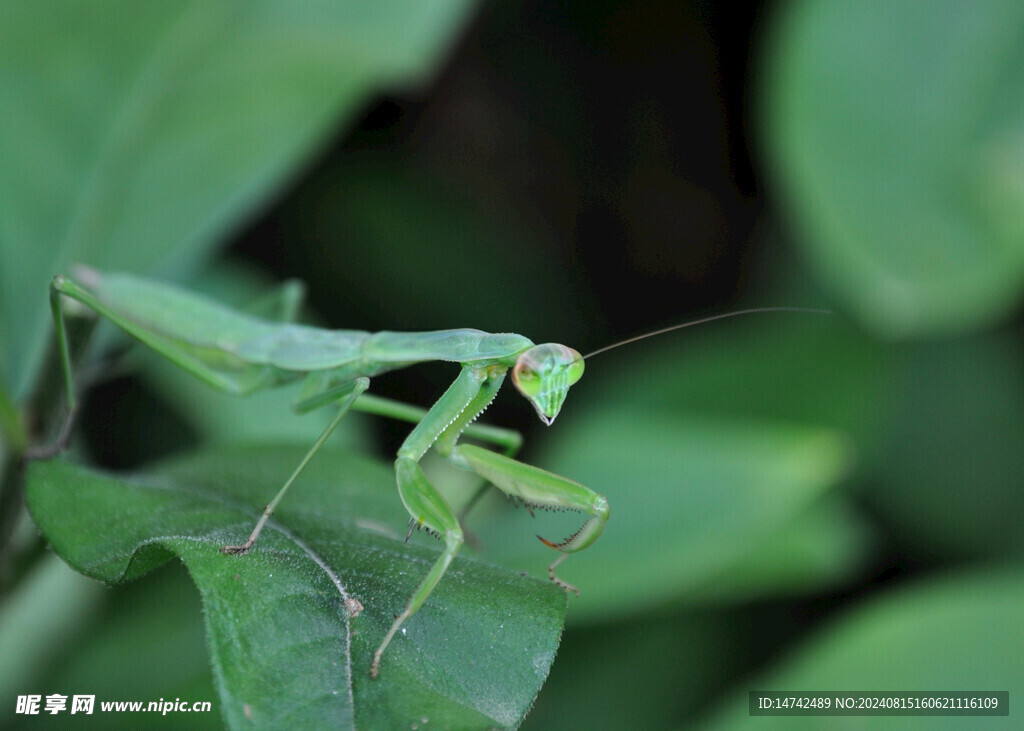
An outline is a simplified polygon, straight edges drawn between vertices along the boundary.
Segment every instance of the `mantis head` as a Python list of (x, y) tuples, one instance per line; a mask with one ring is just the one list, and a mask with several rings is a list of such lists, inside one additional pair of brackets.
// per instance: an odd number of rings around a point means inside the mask
[(584, 370), (584, 360), (578, 351), (560, 344), (549, 343), (534, 346), (522, 352), (518, 357), (512, 371), (512, 380), (518, 391), (529, 400), (544, 423), (550, 425), (558, 414), (565, 400), (569, 388), (579, 380)]

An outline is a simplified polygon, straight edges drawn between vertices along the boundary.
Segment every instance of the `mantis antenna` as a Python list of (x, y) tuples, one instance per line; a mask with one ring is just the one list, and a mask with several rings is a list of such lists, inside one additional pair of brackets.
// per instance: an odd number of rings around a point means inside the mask
[(752, 308), (710, 316), (696, 320), (670, 326), (622, 340), (600, 348), (580, 357), (580, 360), (585, 360), (597, 355), (625, 345), (685, 328), (733, 317), (750, 314), (780, 312), (790, 312), (820, 314), (833, 314), (830, 310), (792, 307), (768, 307), (766, 308)]

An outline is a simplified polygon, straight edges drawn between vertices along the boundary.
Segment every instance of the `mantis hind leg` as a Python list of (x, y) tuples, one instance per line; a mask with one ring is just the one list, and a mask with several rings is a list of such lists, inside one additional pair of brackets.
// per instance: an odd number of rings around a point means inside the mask
[(228, 554), (244, 554), (252, 547), (270, 516), (303, 470), (315, 454), (323, 445), (348, 411), (353, 403), (369, 386), (369, 378), (362, 377), (355, 380), (347, 388), (336, 392), (336, 398), (340, 402), (338, 412), (323, 431), (280, 490), (265, 508), (249, 537), (243, 544), (222, 546), (221, 552)]
[(58, 351), (66, 392), (65, 396), (67, 413), (58, 436), (50, 445), (27, 450), (24, 456), (25, 460), (48, 459), (60, 453), (67, 446), (78, 409), (78, 405), (74, 387), (69, 340), (63, 311), (62, 292), (63, 278), (55, 278), (50, 287), (50, 306), (58, 343)]

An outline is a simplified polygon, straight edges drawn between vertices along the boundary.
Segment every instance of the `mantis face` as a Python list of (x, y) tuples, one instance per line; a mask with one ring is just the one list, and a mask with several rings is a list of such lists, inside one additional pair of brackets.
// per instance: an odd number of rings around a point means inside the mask
[(576, 350), (560, 344), (550, 343), (533, 346), (519, 355), (512, 370), (512, 379), (518, 391), (531, 402), (544, 424), (550, 425), (558, 414), (565, 400), (569, 388), (579, 380), (584, 370), (584, 362), (582, 356)]

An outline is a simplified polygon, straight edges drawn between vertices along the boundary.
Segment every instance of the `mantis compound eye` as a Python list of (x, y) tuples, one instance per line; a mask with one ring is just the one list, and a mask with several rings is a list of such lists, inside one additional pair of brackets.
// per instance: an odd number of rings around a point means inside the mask
[(578, 382), (582, 376), (585, 368), (583, 358), (575, 351), (571, 351), (576, 354), (576, 358), (568, 364), (567, 369), (568, 385), (571, 386)]
[(512, 379), (517, 389), (525, 396), (529, 398), (538, 394), (541, 387), (541, 378), (537, 371), (525, 363), (520, 360), (515, 366), (512, 372)]

